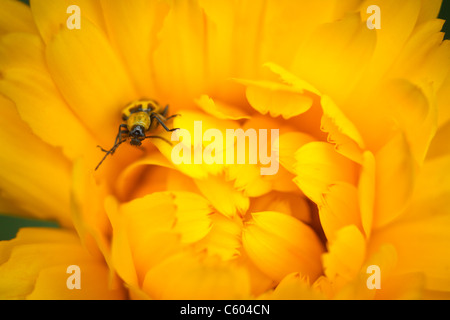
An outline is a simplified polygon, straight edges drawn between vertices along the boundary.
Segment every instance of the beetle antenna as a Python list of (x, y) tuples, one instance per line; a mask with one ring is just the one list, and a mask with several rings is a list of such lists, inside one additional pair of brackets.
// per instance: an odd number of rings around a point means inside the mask
[(105, 156), (103, 158), (99, 163), (95, 169), (95, 172), (107, 157), (109, 154), (113, 154), (117, 148), (120, 144), (126, 141), (126, 139), (124, 139), (115, 144), (111, 149), (107, 151), (102, 148), (101, 149), (106, 152)]

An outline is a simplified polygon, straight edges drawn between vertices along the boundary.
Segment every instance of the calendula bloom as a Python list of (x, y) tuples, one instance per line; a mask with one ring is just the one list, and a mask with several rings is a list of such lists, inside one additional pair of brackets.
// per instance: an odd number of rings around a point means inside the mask
[[(12, 0), (0, 0), (0, 74), (1, 212), (59, 221), (60, 229), (22, 229), (14, 240), (0, 242), (0, 297), (24, 299), (110, 299), (361, 299), (450, 298), (450, 148), (450, 42), (443, 41), (442, 20), (436, 19), (442, 1), (399, 0), (247, 1), (207, 1), (93, 0), (59, 1), (31, 0), (30, 7)], [(185, 134), (179, 143), (170, 145), (161, 139), (146, 139), (140, 149), (125, 142), (94, 171), (104, 154), (95, 146), (112, 147), (121, 120), (121, 111), (129, 102), (153, 98), (179, 116), (167, 122), (168, 127), (184, 129), (192, 135), (191, 142)], [(225, 137), (227, 131), (248, 133), (243, 163), (225, 161), (229, 153), (240, 149)], [(369, 28), (367, 8), (375, 4), (379, 10), (380, 28)], [(70, 266), (78, 267), (78, 287), (71, 288)], [(223, 142), (202, 134), (211, 128), (223, 134)], [(178, 137), (160, 128), (153, 132), (168, 140)], [(192, 163), (174, 161), (175, 148)], [(276, 164), (266, 162), (268, 155), (277, 155)], [(275, 174), (260, 174), (272, 164)], [(258, 142), (258, 155), (250, 152), (253, 143)], [(195, 161), (199, 155), (209, 159), (214, 162)]]

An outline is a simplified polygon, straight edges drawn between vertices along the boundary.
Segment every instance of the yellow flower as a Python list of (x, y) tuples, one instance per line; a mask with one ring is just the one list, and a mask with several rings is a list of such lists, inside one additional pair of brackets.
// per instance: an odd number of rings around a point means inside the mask
[[(450, 219), (449, 186), (450, 150), (447, 146), (450, 129), (450, 42), (443, 41), (442, 20), (435, 19), (442, 1), (401, 0), (355, 1), (206, 1), (94, 0), (62, 1), (31, 0), (30, 8), (13, 0), (0, 0), (0, 191), (0, 211), (58, 221), (62, 229), (22, 229), (14, 240), (0, 242), (0, 298), (33, 299), (78, 298), (93, 299), (359, 299), (450, 298)], [(172, 147), (161, 140), (145, 140), (141, 149), (124, 143), (94, 171), (103, 154), (96, 146), (112, 146), (125, 104), (144, 98), (170, 105), (170, 114), (181, 114), (167, 124), (193, 136)], [(254, 139), (248, 135), (243, 164), (226, 162), (230, 151), (239, 159), (239, 146), (224, 137), (227, 131), (258, 132)], [(367, 24), (369, 4), (380, 7), (381, 29), (369, 29)], [(79, 266), (81, 288), (69, 288), (67, 267)], [(173, 149), (192, 150), (191, 163), (174, 162)], [(202, 136), (209, 129), (222, 133), (223, 143)], [(221, 160), (212, 164), (194, 161), (202, 153)], [(67, 19), (79, 19), (79, 28), (68, 28)], [(80, 8), (79, 16), (70, 16), (69, 4)], [(154, 132), (170, 140), (172, 135), (162, 129)], [(260, 174), (271, 165), (277, 169), (275, 174)], [(268, 154), (278, 156), (276, 163), (267, 163)], [(258, 154), (249, 152), (258, 140)], [(200, 143), (195, 142), (200, 122)], [(270, 149), (264, 158), (263, 145)]]

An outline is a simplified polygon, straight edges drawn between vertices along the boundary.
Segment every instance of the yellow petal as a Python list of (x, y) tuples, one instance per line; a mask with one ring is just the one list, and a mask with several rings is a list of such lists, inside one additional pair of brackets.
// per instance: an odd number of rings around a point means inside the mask
[[(208, 29), (208, 48), (211, 56), (218, 58), (210, 60), (208, 64), (212, 74), (218, 74), (223, 77), (240, 75), (244, 78), (258, 73), (262, 64), (268, 61), (284, 65), (289, 65), (292, 59), (292, 52), (296, 52), (301, 43), (300, 39), (306, 39), (315, 27), (325, 22), (333, 21), (341, 18), (347, 10), (356, 10), (356, 1), (339, 1), (331, 0), (319, 3), (307, 2), (277, 1), (244, 1), (240, 2), (218, 1), (205, 1), (199, 2), (205, 12), (209, 22), (216, 27)], [(230, 59), (229, 48), (238, 48), (236, 59)], [(224, 96), (231, 90), (222, 86), (218, 89), (224, 92)], [(243, 20), (247, 23), (238, 23)], [(254, 13), (249, 16), (248, 12)]]
[(126, 2), (105, 0), (107, 1), (101, 1), (101, 6), (110, 38), (123, 58), (134, 81), (141, 97), (155, 97), (154, 68), (152, 64), (152, 54), (157, 46), (158, 42), (157, 36), (162, 26), (165, 17), (169, 8), (167, 3), (163, 2), (147, 1), (143, 0)]
[(91, 137), (83, 125), (64, 102), (48, 73), (44, 58), (44, 47), (38, 36), (30, 34), (7, 34), (0, 39), (0, 69), (3, 75), (0, 79), (0, 91), (14, 102), (22, 118), (32, 128), (33, 132), (51, 145), (63, 147), (64, 154), (72, 158), (81, 154), (87, 155), (92, 153), (86, 153), (85, 146), (93, 143)]
[(421, 298), (425, 300), (449, 300), (450, 298), (450, 293), (448, 292), (435, 291), (429, 290), (425, 290)]
[[(232, 54), (230, 54), (230, 48), (239, 48), (239, 46), (233, 44), (241, 39), (238, 28), (242, 27), (240, 23), (235, 23), (234, 20), (239, 11), (234, 9), (240, 4), (222, 0), (213, 1), (207, 0), (200, 0), (198, 2), (203, 11), (207, 26), (205, 37), (207, 57), (214, 57), (214, 59), (206, 59), (204, 62), (209, 76), (207, 80), (209, 87), (208, 93), (216, 100), (216, 99), (238, 105), (242, 103), (245, 99), (243, 95), (244, 90), (241, 85), (229, 80), (230, 77), (235, 76), (237, 72), (244, 71), (240, 68), (248, 68), (250, 63), (242, 63), (240, 59), (232, 59)], [(250, 110), (250, 106), (243, 107)], [(247, 27), (254, 27), (250, 25)]]
[(263, 196), (251, 199), (251, 203), (248, 212), (258, 212), (266, 210), (269, 211), (274, 211), (286, 214), (298, 219), (306, 223), (311, 223), (311, 214), (309, 205), (307, 200), (302, 194), (298, 192), (294, 193), (280, 192), (273, 191)]
[[(98, 28), (105, 31), (103, 17), (99, 0), (89, 1), (91, 0), (63, 0), (51, 2), (43, 0), (30, 0), (30, 5), (33, 17), (43, 40), (46, 43), (50, 42), (53, 37), (63, 28), (67, 27), (67, 21), (72, 14), (67, 12), (68, 7), (72, 5), (77, 5), (80, 9), (80, 15), (83, 19), (87, 19)], [(85, 26), (82, 21), (81, 23), (80, 28), (86, 27)]]
[[(248, 144), (245, 140), (245, 155), (244, 164), (237, 164), (227, 165), (225, 172), (227, 179), (234, 181), (234, 186), (239, 190), (243, 190), (246, 196), (254, 197), (263, 195), (271, 190), (285, 191), (289, 192), (299, 190), (292, 181), (293, 175), (279, 165), (280, 142), (278, 136), (280, 131), (282, 132), (292, 130), (273, 119), (260, 116), (250, 118), (243, 126), (244, 133), (249, 135)], [(234, 144), (234, 154), (237, 154), (240, 142)], [(233, 146), (229, 146), (225, 153), (232, 151)], [(254, 137), (254, 144), (251, 144), (251, 136)], [(254, 132), (254, 135), (248, 134), (250, 132)], [(286, 150), (283, 150), (285, 156)]]
[(212, 226), (211, 231), (202, 239), (194, 245), (196, 251), (201, 252), (205, 250), (208, 255), (212, 256), (216, 256), (225, 261), (234, 259), (241, 255), (240, 251), (241, 245), (240, 237), (241, 235), (242, 223), (234, 219), (230, 219), (218, 213), (211, 214)]
[(352, 224), (341, 229), (336, 232), (336, 239), (329, 244), (328, 252), (323, 255), (323, 263), (326, 276), (340, 283), (352, 280), (358, 273), (365, 259), (366, 247), (366, 241), (358, 228)]
[(365, 148), (363, 140), (358, 130), (350, 120), (345, 115), (332, 100), (329, 96), (324, 95), (321, 100), (321, 104), (323, 109), (324, 114), (322, 118), (321, 127), (323, 131), (328, 132), (328, 141), (336, 144), (336, 150), (343, 155), (356, 162), (361, 163), (362, 161), (362, 152), (361, 150)]
[(271, 181), (273, 190), (275, 191), (286, 192), (298, 192), (299, 190), (297, 186), (293, 181), (295, 177), (295, 175), (287, 170), (282, 166), (278, 166), (278, 171), (275, 175), (271, 175), (265, 176), (263, 177), (267, 177), (267, 180)]
[(245, 164), (238, 164), (236, 165), (232, 165), (227, 168), (227, 178), (234, 181), (234, 187), (238, 190), (243, 190), (245, 195), (251, 197), (255, 197), (263, 195), (272, 190), (272, 183), (268, 177), (261, 175), (261, 168), (259, 165)]
[[(132, 285), (137, 284), (131, 275), (136, 271), (138, 278), (138, 284), (142, 282), (145, 275), (149, 268), (177, 250), (179, 236), (172, 231), (175, 221), (176, 208), (171, 194), (167, 193), (155, 193), (142, 198), (133, 200), (120, 206), (119, 211), (119, 219), (113, 223), (114, 234), (117, 234), (117, 239), (113, 239), (113, 257), (114, 265), (123, 265), (123, 271), (128, 277), (123, 279)], [(117, 255), (115, 259), (114, 255), (114, 246), (117, 245)], [(163, 241), (157, 240), (159, 236)], [(119, 271), (119, 275), (123, 278), (122, 274)], [(132, 261), (128, 261), (132, 255)], [(133, 264), (136, 268), (134, 271)]]
[(418, 23), (432, 19), (438, 16), (440, 8), (441, 8), (442, 0), (431, 0), (427, 1), (421, 1), (421, 8), (418, 19)]
[[(63, 226), (72, 226), (70, 215), (70, 182), (71, 176), (69, 163), (60, 151), (48, 145), (33, 134), (29, 128), (21, 119), (11, 102), (0, 96), (0, 125), (2, 129), (0, 133), (0, 144), (3, 151), (0, 155), (0, 187), (3, 199), (16, 207), (22, 212), (41, 219), (57, 220)], [(34, 155), (31, 159), (30, 154)]]
[[(126, 196), (121, 198), (122, 201), (128, 201), (134, 199), (143, 197), (148, 194), (170, 190), (168, 187), (169, 173), (175, 171), (162, 166), (152, 165), (154, 166), (140, 166), (145, 170), (136, 170), (134, 174), (134, 178), (139, 177), (138, 182), (134, 183), (125, 182)], [(194, 189), (190, 191), (194, 191)]]
[[(450, 61), (450, 42), (446, 40), (442, 41), (435, 40), (432, 44), (431, 49), (422, 56), (422, 61), (420, 62), (420, 66), (412, 78), (412, 81), (420, 86), (423, 90), (428, 87), (432, 87), (432, 93), (436, 90), (445, 90), (446, 80), (450, 66), (449, 59)], [(439, 32), (438, 35), (433, 35), (435, 39), (442, 40), (442, 36)], [(434, 99), (434, 95), (427, 95), (431, 97)], [(431, 106), (435, 107), (434, 104)]]
[(267, 67), (275, 74), (278, 74), (282, 81), (291, 86), (299, 92), (303, 92), (305, 90), (315, 94), (321, 97), (321, 93), (312, 85), (304, 80), (299, 78), (279, 65), (270, 62), (263, 65)]
[(242, 236), (243, 246), (248, 255), (258, 268), (275, 281), (279, 281), (288, 274), (292, 272), (299, 272), (313, 281), (317, 278), (322, 271), (321, 269), (320, 256), (323, 250), (321, 243), (315, 233), (307, 226), (298, 220), (290, 216), (280, 213), (267, 211), (267, 212), (252, 213), (252, 219), (245, 225)]
[(449, 73), (446, 78), (443, 84), (437, 94), (438, 116), (438, 122), (439, 126), (441, 126), (450, 120), (450, 108), (447, 107), (450, 100), (450, 73)]
[(404, 136), (401, 134), (394, 138), (376, 154), (375, 158), (376, 164), (375, 197), (374, 217), (373, 221), (374, 227), (379, 227), (391, 221), (401, 214), (408, 202), (412, 193), (415, 180), (415, 164), (412, 158), (409, 146), (405, 140)]
[(235, 190), (233, 183), (225, 180), (219, 176), (211, 176), (204, 180), (195, 180), (196, 185), (206, 199), (208, 199), (215, 208), (221, 213), (227, 217), (232, 217), (239, 214), (241, 216), (245, 213), (249, 206), (249, 198), (241, 191)]
[(81, 288), (69, 290), (66, 284), (67, 280), (70, 275), (67, 272), (68, 265), (65, 264), (49, 267), (41, 271), (38, 276), (33, 291), (26, 298), (30, 300), (120, 300), (127, 299), (127, 294), (125, 290), (120, 287), (112, 289), (108, 288), (109, 284), (108, 271), (107, 266), (100, 262), (83, 262), (76, 264), (80, 269), (80, 278)]
[[(275, 281), (260, 269), (252, 260), (246, 252), (246, 251), (241, 249), (239, 261), (241, 265), (245, 266), (249, 275), (250, 281), (251, 291), (253, 295), (257, 297), (262, 294), (269, 290), (273, 289), (277, 282)], [(241, 241), (241, 239), (238, 240)]]
[(38, 32), (34, 23), (29, 7), (23, 3), (19, 1), (11, 0), (5, 0), (0, 3), (0, 35), (5, 33), (14, 32), (19, 32), (36, 33)]
[(323, 300), (325, 297), (317, 290), (311, 287), (310, 283), (299, 273), (292, 273), (283, 278), (274, 291), (268, 294), (259, 297), (259, 299), (288, 300)]
[[(106, 266), (102, 260), (94, 257), (81, 245), (75, 233), (58, 229), (36, 228), (26, 228), (19, 231), (17, 238), (10, 241), (4, 241), (0, 243), (1, 261), (4, 263), (0, 265), (0, 296), (4, 299), (70, 299), (74, 298), (83, 299), (120, 299), (125, 297), (123, 288), (109, 288), (109, 274)], [(69, 276), (66, 272), (69, 265), (77, 265), (81, 268), (80, 279), (81, 289), (68, 290), (66, 283)], [(94, 279), (97, 281), (88, 281)]]
[(450, 166), (450, 155), (444, 156), (426, 161), (417, 176), (416, 184), (412, 195), (410, 204), (404, 214), (409, 218), (431, 216), (437, 213), (444, 213), (450, 206), (450, 199), (448, 195), (450, 192), (450, 178), (448, 174)]
[(201, 95), (200, 98), (195, 100), (196, 104), (204, 111), (213, 116), (220, 119), (226, 119), (233, 120), (248, 119), (251, 117), (240, 109), (236, 107), (220, 101), (216, 101), (206, 95)]
[(200, 257), (195, 257), (186, 251), (177, 255), (172, 256), (150, 270), (145, 277), (143, 288), (152, 298), (165, 300), (170, 299), (188, 299), (192, 300), (205, 299), (248, 299), (250, 294), (249, 277), (246, 270), (232, 261), (222, 262), (215, 259), (207, 259)]
[(359, 204), (361, 215), (361, 221), (366, 237), (369, 238), (372, 229), (373, 217), (374, 213), (375, 195), (375, 158), (370, 151), (363, 152), (363, 159), (362, 168), (359, 179), (358, 184), (358, 194)]
[[(439, 88), (447, 75), (450, 66), (449, 59), (449, 46), (447, 42), (443, 42), (444, 34), (440, 32), (445, 21), (437, 19), (433, 19), (417, 26), (402, 50), (398, 58), (404, 62), (396, 65), (390, 71), (393, 77), (402, 78), (403, 77), (422, 87), (431, 83), (435, 89)], [(411, 72), (411, 68), (415, 69)]]
[(56, 243), (61, 242), (70, 244), (77, 241), (76, 234), (72, 232), (66, 231), (61, 232), (61, 229), (51, 228), (21, 228), (14, 239), (7, 241), (1, 241), (0, 259), (0, 263), (6, 262), (10, 257), (13, 250), (15, 246), (31, 244), (52, 243)]
[(367, 28), (366, 24), (361, 22), (360, 17), (356, 14), (349, 14), (344, 18), (328, 24), (323, 24), (317, 28), (304, 44), (299, 48), (298, 53), (295, 58), (294, 66), (292, 70), (294, 74), (310, 83), (321, 92), (326, 93), (331, 97), (339, 104), (341, 100), (348, 95), (358, 82), (369, 62), (372, 56), (376, 42), (376, 34)]
[[(158, 87), (158, 91), (164, 96), (172, 98), (173, 104), (178, 105), (186, 105), (186, 100), (190, 101), (205, 92), (205, 88), (207, 75), (206, 71), (205, 42), (206, 29), (203, 11), (196, 2), (191, 2), (188, 1), (171, 4), (170, 9), (165, 18), (161, 29), (158, 34), (158, 47), (155, 49), (153, 57), (153, 66)], [(177, 91), (177, 95), (170, 94)]]
[[(32, 69), (41, 73), (48, 74), (45, 64), (44, 57), (44, 45), (38, 35), (26, 33), (9, 33), (1, 36), (1, 63), (2, 69)], [(28, 51), (23, 51), (23, 47), (27, 47)]]
[(419, 272), (425, 274), (425, 288), (429, 290), (434, 290), (444, 292), (450, 292), (450, 275), (448, 271), (450, 264), (450, 239), (449, 234), (450, 218), (447, 207), (441, 209), (442, 211), (422, 217), (405, 221), (401, 223), (392, 224), (373, 234), (371, 242), (374, 249), (385, 243), (389, 243), (394, 246), (398, 256), (397, 271), (405, 273), (414, 273)]
[[(261, 73), (261, 66), (269, 60), (272, 64), (289, 65), (292, 58), (292, 52), (296, 51), (300, 43), (299, 39), (305, 39), (314, 27), (329, 19), (338, 19), (338, 14), (335, 18), (332, 13), (336, 6), (333, 0), (318, 5), (312, 3), (285, 1), (271, 2), (255, 1), (247, 1), (232, 3), (228, 1), (201, 1), (200, 4), (204, 10), (209, 21), (215, 27), (208, 29), (207, 37), (208, 53), (215, 58), (208, 61), (210, 74), (218, 75), (212, 85), (214, 92), (223, 99), (233, 99), (229, 96), (238, 96), (241, 92), (239, 88), (235, 88), (232, 83), (219, 80), (231, 77), (247, 78)], [(235, 59), (229, 53), (229, 48), (240, 48)], [(340, 6), (346, 7), (342, 2), (340, 2)], [(247, 12), (254, 12), (249, 16)], [(245, 20), (247, 23), (238, 23)]]
[[(377, 151), (391, 135), (392, 123), (386, 119), (386, 113), (378, 103), (374, 103), (380, 93), (374, 93), (374, 88), (378, 87), (379, 82), (396, 60), (401, 50), (410, 36), (416, 23), (421, 1), (381, 1), (365, 1), (360, 6), (361, 17), (355, 20), (362, 20), (359, 33), (350, 25), (357, 25), (358, 21), (354, 22), (354, 17), (335, 23), (343, 25), (320, 37), (312, 38), (317, 41), (324, 39), (326, 47), (320, 54), (327, 56), (325, 60), (333, 66), (340, 65), (343, 69), (342, 74), (351, 77), (350, 82), (346, 81), (341, 74), (335, 75), (328, 74), (328, 70), (339, 71), (324, 64), (320, 67), (326, 74), (317, 71), (316, 65), (305, 66), (313, 77), (317, 77), (317, 81), (321, 83), (326, 79), (328, 91), (318, 88), (333, 99), (346, 115), (355, 125), (361, 134), (368, 149)], [(373, 4), (378, 5), (383, 13), (381, 29), (369, 30), (365, 23), (371, 14), (366, 14), (366, 9)], [(346, 45), (342, 38), (353, 37), (350, 30), (354, 30), (354, 40), (352, 49), (340, 51), (336, 48)], [(335, 39), (324, 38), (332, 36), (333, 32), (343, 32), (345, 36), (335, 35)], [(350, 50), (359, 56), (355, 58), (346, 55)], [(299, 72), (295, 73), (316, 85), (317, 84)], [(352, 88), (350, 83), (356, 83), (350, 94), (346, 95), (345, 91)], [(334, 61), (333, 57), (340, 55), (339, 51), (346, 56)], [(316, 52), (302, 50), (314, 56), (313, 60), (317, 58)], [(337, 78), (344, 88), (340, 88), (334, 83)], [(310, 59), (302, 59), (301, 63), (306, 65)], [(370, 58), (364, 59), (364, 54), (370, 54)], [(328, 57), (327, 50), (334, 53)], [(357, 37), (367, 32), (362, 38)], [(330, 48), (330, 40), (332, 44), (333, 49)], [(334, 28), (334, 24), (327, 27)], [(360, 48), (364, 53), (358, 52)], [(394, 29), (398, 32), (390, 32)], [(349, 68), (346, 63), (351, 64)], [(347, 61), (343, 65), (342, 61)], [(346, 24), (349, 30), (346, 30)]]
[(176, 170), (170, 170), (167, 177), (167, 190), (172, 191), (184, 191), (193, 192), (199, 194), (200, 194), (200, 192), (196, 186), (193, 180), (188, 176), (187, 176)]
[(442, 156), (450, 154), (450, 146), (447, 142), (450, 138), (450, 121), (440, 127), (430, 144), (427, 154), (427, 160), (433, 159)]
[(117, 134), (117, 128), (120, 123), (120, 113), (126, 103), (139, 98), (136, 93), (125, 69), (117, 55), (113, 50), (104, 35), (90, 21), (81, 19), (82, 28), (78, 30), (61, 29), (51, 40), (46, 49), (46, 58), (49, 69), (56, 85), (74, 112), (82, 119), (89, 130), (95, 134), (101, 144), (110, 144), (112, 140)]
[[(350, 281), (337, 286), (333, 282), (331, 290), (330, 297), (339, 300), (360, 300), (367, 299), (390, 300), (415, 300), (422, 299), (424, 284), (424, 276), (419, 272), (404, 272), (400, 271), (396, 268), (397, 262), (397, 253), (395, 248), (389, 244), (385, 244), (380, 247), (377, 247), (377, 251), (366, 251), (367, 257), (358, 274)], [(368, 283), (373, 283), (377, 282), (380, 287), (370, 289)], [(374, 279), (378, 277), (378, 281)]]
[(120, 214), (119, 205), (116, 200), (111, 196), (105, 200), (105, 210), (111, 222), (113, 236), (110, 241), (111, 243), (111, 247), (110, 260), (115, 272), (119, 275), (124, 282), (131, 287), (134, 288), (139, 286), (136, 266), (133, 258), (133, 254), (131, 250), (130, 241), (125, 223), (126, 221)]
[(174, 202), (177, 208), (175, 217), (176, 221), (173, 227), (174, 231), (181, 234), (181, 239), (179, 240), (183, 243), (191, 243), (199, 241), (209, 233), (212, 227), (212, 220), (210, 216), (213, 212), (212, 207), (208, 201), (201, 196), (190, 192), (172, 192), (175, 198)]
[[(420, 0), (402, 0), (393, 2), (388, 0), (380, 0), (374, 1), (366, 0), (361, 5), (362, 10), (360, 10), (361, 18), (364, 22), (370, 17), (366, 10), (370, 5), (375, 5), (379, 6), (382, 13), (381, 21), (382, 25), (381, 29), (374, 29), (377, 31), (370, 30), (376, 38), (376, 45), (372, 60), (361, 84), (365, 86), (372, 87), (372, 83), (376, 83), (391, 66), (396, 60), (416, 25), (420, 9)], [(396, 33), (391, 31), (396, 29)]]
[(414, 300), (421, 299), (424, 287), (424, 275), (419, 272), (403, 272), (397, 269), (398, 259), (397, 248), (389, 244), (384, 244), (375, 251), (369, 247), (368, 258), (361, 271), (361, 286), (365, 281), (365, 285), (367, 288), (367, 277), (370, 275), (367, 271), (368, 266), (378, 266), (380, 271), (380, 281), (381, 289), (375, 291), (374, 299), (382, 299), (399, 300), (410, 299)]
[(356, 187), (347, 183), (342, 182), (331, 185), (323, 195), (323, 199), (322, 203), (319, 207), (319, 214), (322, 227), (328, 240), (329, 241), (333, 241), (338, 231), (345, 226), (350, 225), (355, 225), (362, 232), (361, 217), (358, 202), (358, 191)]
[(321, 196), (327, 190), (328, 186), (336, 182), (341, 181), (355, 184), (356, 176), (355, 167), (354, 163), (337, 153), (334, 149), (332, 145), (324, 142), (312, 142), (305, 145), (298, 150), (295, 155), (296, 161), (294, 168), (296, 175), (294, 181), (306, 195), (313, 201), (318, 204), (321, 202)]
[(435, 132), (437, 124), (437, 116), (433, 101), (428, 100), (424, 91), (419, 87), (405, 80), (393, 80), (386, 83), (382, 86), (383, 95), (379, 100), (379, 104), (386, 110), (385, 115), (394, 118), (395, 123), (398, 128), (403, 131), (411, 149), (412, 154), (418, 163), (422, 163)]
[(275, 82), (261, 81), (237, 80), (247, 86), (246, 91), (246, 96), (248, 101), (253, 108), (264, 115), (268, 113), (273, 117), (276, 117), (282, 115), (285, 120), (303, 113), (307, 111), (312, 106), (313, 100), (310, 96), (303, 94), (303, 90)]
[(383, 281), (384, 285), (382, 289), (376, 291), (375, 299), (384, 300), (420, 300), (425, 298), (423, 296), (424, 292), (423, 288), (424, 284), (424, 278), (423, 274), (419, 273), (409, 273), (407, 274), (395, 275), (388, 278)]
[[(138, 284), (142, 282), (147, 271), (156, 264), (178, 251), (185, 245), (199, 241), (210, 232), (212, 225), (210, 214), (212, 213), (211, 204), (199, 195), (188, 192), (158, 192), (131, 201), (120, 206), (118, 218), (112, 220), (114, 233), (113, 244), (113, 258), (122, 270), (117, 272), (122, 276), (126, 276), (125, 280), (132, 285), (137, 285), (132, 269), (135, 264), (138, 278)], [(110, 207), (110, 214), (113, 218), (115, 208)]]
[[(296, 160), (295, 159), (295, 152), (301, 147), (306, 144), (315, 140), (312, 136), (301, 132), (289, 132), (280, 135), (278, 144), (279, 152), (280, 164), (286, 168), (290, 173), (295, 173), (294, 169)], [(272, 146), (276, 148), (276, 145)]]
[(15, 216), (24, 216), (26, 215), (26, 211), (18, 207), (12, 199), (8, 199), (8, 197), (5, 193), (0, 200), (0, 212), (5, 213), (8, 215)]
[[(246, 1), (235, 3), (224, 2), (219, 6), (215, 4), (219, 1), (201, 1), (208, 15), (219, 27), (221, 38), (227, 41), (217, 48), (217, 54), (213, 50), (214, 56), (222, 57), (227, 48), (242, 48), (239, 53), (240, 60), (230, 62), (223, 58), (223, 68), (227, 68), (245, 75), (254, 74), (264, 62), (271, 61), (277, 63), (290, 64), (292, 57), (292, 52), (296, 52), (301, 43), (300, 39), (306, 39), (316, 26), (329, 21), (340, 19), (346, 11), (356, 9), (355, 1), (339, 1), (339, 6), (335, 0), (326, 1), (319, 4), (310, 2), (295, 2), (289, 1)], [(231, 15), (237, 16), (236, 22), (246, 20), (246, 23), (229, 24)], [(253, 12), (250, 16), (244, 13)]]
[[(158, 191), (163, 191), (167, 190), (167, 184), (169, 180), (167, 176), (169, 171), (173, 166), (167, 159), (158, 152), (151, 152), (149, 155), (133, 162), (123, 170), (121, 172), (116, 182), (116, 187), (118, 198), (122, 201), (126, 201)], [(128, 152), (126, 154), (129, 158), (133, 156)]]
[[(261, 63), (259, 59), (261, 41), (258, 41), (258, 36), (264, 15), (265, 3), (258, 1), (247, 1), (232, 3), (228, 1), (200, 1), (200, 5), (206, 14), (208, 21), (216, 28), (210, 28), (211, 35), (207, 34), (208, 48), (211, 57), (218, 57), (207, 62), (209, 69), (224, 77), (239, 74), (245, 75), (254, 74), (255, 70), (260, 67)], [(230, 48), (239, 48), (239, 51), (230, 54)], [(234, 55), (239, 55), (239, 59), (233, 59)], [(246, 23), (239, 23), (239, 21), (246, 21)], [(254, 14), (247, 14), (251, 12)]]
[[(181, 132), (176, 131), (171, 135), (165, 137), (170, 140), (177, 142), (173, 148), (162, 141), (154, 141), (158, 148), (164, 156), (172, 162), (176, 162), (173, 157), (180, 157), (179, 163), (173, 163), (173, 166), (188, 176), (198, 179), (205, 179), (210, 174), (216, 175), (222, 173), (225, 167), (226, 157), (225, 159), (227, 145), (226, 134), (226, 130), (236, 130), (238, 127), (238, 123), (233, 121), (220, 119), (198, 112), (183, 110), (179, 112), (182, 116), (175, 118), (173, 126), (177, 128), (182, 128)], [(214, 162), (211, 164), (205, 160), (205, 148), (214, 142), (207, 139), (203, 139), (204, 133), (211, 129), (215, 130), (208, 133), (213, 132), (212, 137), (221, 141), (212, 149), (217, 153), (216, 159), (222, 160), (222, 164)], [(222, 149), (220, 148), (220, 142), (222, 145)], [(234, 139), (230, 142), (234, 143)]]
[(108, 184), (103, 181), (97, 182), (92, 175), (92, 171), (83, 159), (79, 159), (74, 162), (73, 167), (70, 192), (72, 220), (82, 242), (92, 252), (101, 253), (109, 264), (110, 262), (110, 240), (111, 226), (110, 219), (105, 210), (107, 205), (105, 200), (111, 192)]

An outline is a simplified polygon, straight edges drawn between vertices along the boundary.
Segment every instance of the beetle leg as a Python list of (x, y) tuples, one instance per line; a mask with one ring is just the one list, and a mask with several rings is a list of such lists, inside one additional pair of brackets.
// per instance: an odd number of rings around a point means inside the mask
[(162, 116), (165, 117), (166, 117), (167, 113), (168, 113), (169, 105), (166, 105), (166, 106), (162, 112), (161, 113)]
[[(152, 112), (150, 115), (150, 117), (155, 119), (157, 120), (159, 124), (161, 124), (166, 131), (171, 132), (179, 129), (180, 128), (176, 128), (170, 129), (165, 125), (163, 120), (161, 120), (160, 115), (158, 113)], [(165, 120), (167, 120), (166, 118)]]
[[(126, 138), (125, 140), (121, 140), (120, 142), (116, 144), (108, 151), (106, 153), (102, 160), (101, 160), (95, 169), (96, 171), (99, 167), (110, 153), (112, 155), (120, 144), (126, 141)], [(103, 148), (102, 150), (104, 150)]]
[[(110, 150), (107, 150), (98, 145), (96, 146), (98, 147), (104, 152), (113, 154), (115, 151), (117, 145), (126, 140), (127, 139), (123, 139), (122, 141), (122, 134), (127, 133), (128, 133), (128, 129), (126, 124), (121, 124), (119, 127), (119, 131), (117, 135), (115, 140), (114, 145)], [(122, 130), (123, 129), (125, 130)]]
[(103, 148), (99, 145), (96, 146), (101, 149), (101, 151), (105, 152), (109, 152), (110, 151)]
[[(122, 134), (124, 134), (125, 132), (125, 134), (129, 132), (126, 124), (121, 124), (119, 127), (119, 131), (116, 137), (114, 145), (115, 145), (120, 141), (122, 141)], [(123, 129), (125, 130), (122, 130)]]
[(173, 115), (172, 115), (165, 119), (166, 121), (178, 116), (181, 116), (181, 114), (175, 114)]

